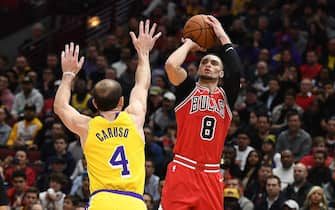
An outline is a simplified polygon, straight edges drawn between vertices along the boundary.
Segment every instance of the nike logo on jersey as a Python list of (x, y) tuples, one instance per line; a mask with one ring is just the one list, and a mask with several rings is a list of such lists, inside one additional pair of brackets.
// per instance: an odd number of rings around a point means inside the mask
[(190, 114), (194, 113), (198, 111), (212, 111), (217, 113), (223, 118), (224, 118), (224, 114), (225, 104), (223, 99), (220, 99), (216, 100), (215, 98), (211, 98), (207, 95), (203, 95), (201, 96), (193, 96), (191, 100), (191, 105)]

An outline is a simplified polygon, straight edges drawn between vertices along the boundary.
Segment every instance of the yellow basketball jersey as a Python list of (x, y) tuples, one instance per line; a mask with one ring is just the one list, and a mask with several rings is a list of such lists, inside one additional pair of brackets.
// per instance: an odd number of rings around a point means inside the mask
[(145, 168), (144, 142), (128, 112), (120, 112), (118, 117), (112, 122), (100, 116), (95, 117), (90, 120), (88, 135), (84, 149), (85, 156), (87, 161), (87, 165), (90, 184), (90, 190), (92, 194), (94, 191), (105, 189), (127, 191), (134, 192), (142, 195), (144, 191)]

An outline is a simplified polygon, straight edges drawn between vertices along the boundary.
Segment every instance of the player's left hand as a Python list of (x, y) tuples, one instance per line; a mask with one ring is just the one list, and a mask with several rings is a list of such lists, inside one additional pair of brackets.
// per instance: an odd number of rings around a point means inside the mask
[(207, 19), (206, 17), (205, 22), (211, 26), (218, 39), (222, 42), (222, 38), (225, 43), (229, 43), (231, 42), (228, 36), (222, 26), (219, 20), (213, 16), (211, 15), (207, 15)]
[(135, 33), (131, 31), (130, 34), (132, 41), (136, 49), (139, 54), (142, 52), (142, 53), (146, 53), (150, 51), (153, 47), (155, 43), (161, 35), (162, 33), (160, 32), (155, 35), (154, 35), (157, 25), (155, 22), (151, 28), (150, 27), (150, 20), (146, 20), (145, 25), (144, 27), (144, 21), (140, 21), (139, 26), (139, 34), (137, 38), (135, 34)]
[(65, 51), (62, 51), (61, 57), (61, 61), (62, 69), (63, 73), (67, 72), (71, 72), (75, 74), (76, 75), (82, 67), (82, 66), (84, 62), (84, 57), (82, 56), (78, 62), (79, 50), (79, 45), (74, 46), (74, 44), (72, 41), (69, 46), (69, 44), (66, 44), (65, 47)]

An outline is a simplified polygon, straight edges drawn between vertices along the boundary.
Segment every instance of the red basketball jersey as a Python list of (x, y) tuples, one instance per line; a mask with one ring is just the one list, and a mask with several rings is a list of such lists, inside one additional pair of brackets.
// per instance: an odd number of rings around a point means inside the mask
[(195, 88), (193, 90), (175, 109), (177, 124), (177, 141), (173, 152), (196, 161), (199, 163), (211, 163), (216, 164), (220, 162), (224, 142), (231, 122), (232, 116), (223, 88), (217, 87), (215, 93), (210, 93), (208, 88), (196, 84)]

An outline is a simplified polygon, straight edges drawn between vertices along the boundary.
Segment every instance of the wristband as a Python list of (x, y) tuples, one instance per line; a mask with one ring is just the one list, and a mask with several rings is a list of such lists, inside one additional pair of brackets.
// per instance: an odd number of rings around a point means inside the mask
[(77, 75), (75, 73), (70, 71), (65, 71), (67, 72), (63, 72), (63, 75), (72, 75), (74, 77)]

